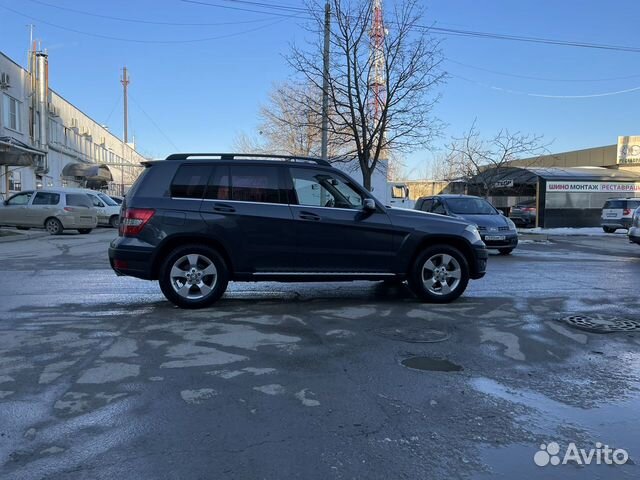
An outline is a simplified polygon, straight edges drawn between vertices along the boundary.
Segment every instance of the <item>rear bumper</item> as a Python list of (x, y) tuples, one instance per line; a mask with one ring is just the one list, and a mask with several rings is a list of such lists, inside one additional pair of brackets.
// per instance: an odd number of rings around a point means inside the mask
[(470, 279), (479, 279), (485, 276), (486, 271), (488, 256), (488, 251), (484, 246), (480, 246), (474, 245), (473, 252), (473, 263), (470, 267)]
[(108, 254), (111, 267), (117, 275), (130, 276), (148, 280), (152, 279), (152, 259), (153, 247), (134, 239), (122, 237), (118, 237), (112, 241), (108, 250)]
[(601, 219), (601, 227), (622, 228), (627, 229), (631, 226), (632, 222), (632, 218), (622, 218), (618, 219)]
[(79, 222), (71, 215), (67, 216), (65, 215), (61, 215), (57, 217), (61, 222), (64, 229), (84, 229), (86, 228), (91, 229), (96, 228), (98, 224), (97, 217), (95, 217), (90, 221), (83, 222)]

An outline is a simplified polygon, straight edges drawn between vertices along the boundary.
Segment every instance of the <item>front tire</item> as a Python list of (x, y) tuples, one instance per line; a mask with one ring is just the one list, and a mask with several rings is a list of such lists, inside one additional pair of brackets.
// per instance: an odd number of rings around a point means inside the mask
[(229, 278), (229, 270), (223, 258), (215, 249), (202, 245), (188, 245), (174, 249), (167, 257), (160, 268), (159, 285), (164, 295), (169, 301), (182, 308), (194, 309), (207, 307), (219, 299), (226, 290)]
[(513, 252), (514, 249), (512, 248), (500, 248), (502, 249), (498, 249), (499, 254), (504, 256), (509, 255)]
[(409, 286), (420, 300), (433, 303), (448, 303), (458, 298), (466, 289), (469, 279), (469, 267), (466, 259), (460, 251), (453, 247), (445, 245), (435, 245), (427, 248), (417, 256), (408, 277)]
[(117, 229), (119, 226), (119, 216), (117, 215), (113, 215), (109, 220), (109, 225), (113, 228)]
[(62, 223), (56, 218), (50, 218), (46, 220), (45, 224), (45, 228), (50, 235), (57, 235), (61, 234), (64, 228), (63, 227)]

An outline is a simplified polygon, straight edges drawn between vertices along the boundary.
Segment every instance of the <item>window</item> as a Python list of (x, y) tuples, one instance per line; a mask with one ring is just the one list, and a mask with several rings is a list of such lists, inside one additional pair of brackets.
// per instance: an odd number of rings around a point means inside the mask
[(207, 165), (182, 165), (178, 170), (171, 184), (171, 197), (202, 199), (205, 191), (212, 168)]
[(392, 198), (397, 199), (403, 199), (408, 197), (408, 187), (407, 187), (403, 185), (393, 185), (392, 188)]
[(497, 215), (498, 213), (494, 207), (486, 200), (480, 198), (466, 197), (468, 198), (463, 197), (459, 198), (447, 198), (447, 204), (450, 211), (456, 214), (469, 215)]
[(33, 200), (32, 205), (58, 205), (60, 198), (60, 194), (56, 193), (48, 192), (37, 192)]
[(210, 177), (207, 188), (205, 198), (209, 199), (230, 200), (230, 188), (229, 167), (225, 166), (221, 166), (219, 167), (215, 167), (211, 176)]
[(17, 131), (21, 131), (20, 106), (20, 102), (14, 98), (4, 93), (3, 98), (4, 126), (13, 130)]
[(437, 200), (434, 205), (431, 211), (437, 214), (446, 215), (446, 210), (442, 202), (438, 200)]
[(17, 194), (9, 199), (7, 203), (9, 205), (16, 206), (27, 205), (30, 199), (33, 194), (33, 192), (26, 192), (18, 194)]
[(421, 210), (425, 212), (430, 212), (433, 205), (433, 199), (425, 199), (422, 204), (421, 206)]
[(21, 177), (21, 172), (17, 171), (10, 171), (9, 174), (9, 190), (12, 191), (18, 191), (22, 190)]
[(279, 171), (280, 167), (262, 166), (232, 166), (230, 169), (232, 186), (231, 199), (237, 201), (243, 201), (267, 203), (287, 203), (286, 196), (280, 192)]
[(329, 172), (306, 169), (292, 168), (291, 173), (298, 204), (311, 206), (353, 209), (361, 208), (363, 202), (363, 198), (361, 194), (340, 177)]
[(98, 197), (107, 205), (112, 206), (118, 206), (118, 205), (112, 198), (107, 195), (103, 193), (97, 193)]
[(90, 208), (92, 207), (92, 202), (88, 195), (84, 194), (66, 194), (66, 204), (69, 206), (76, 206)]
[(88, 195), (90, 198), (94, 207), (98, 207), (100, 208), (105, 207), (105, 205), (97, 196), (93, 195)]

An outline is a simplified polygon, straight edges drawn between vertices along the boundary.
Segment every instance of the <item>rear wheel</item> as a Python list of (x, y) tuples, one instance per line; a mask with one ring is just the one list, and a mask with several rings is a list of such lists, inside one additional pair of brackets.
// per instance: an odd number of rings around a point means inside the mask
[(502, 249), (498, 249), (499, 254), (502, 255), (510, 255), (514, 249), (512, 248), (500, 248)]
[(78, 232), (81, 234), (88, 234), (93, 230), (90, 228), (84, 228), (82, 229), (78, 229)]
[(160, 288), (167, 299), (176, 305), (183, 308), (201, 308), (211, 305), (222, 296), (228, 286), (229, 272), (223, 257), (215, 250), (203, 245), (188, 245), (174, 249), (168, 256), (161, 267), (159, 281)]
[(56, 218), (50, 218), (45, 221), (45, 228), (49, 234), (53, 235), (57, 235), (61, 234), (64, 228), (63, 227), (62, 223)]
[(617, 229), (616, 228), (603, 226), (603, 231), (606, 233), (615, 233), (615, 232)]
[(445, 245), (435, 245), (425, 249), (416, 259), (408, 277), (408, 284), (418, 298), (424, 301), (435, 303), (448, 303), (459, 297), (465, 290), (469, 280), (469, 266), (464, 256), (458, 249)]
[(109, 223), (112, 228), (118, 228), (119, 224), (119, 217), (118, 215), (114, 215), (110, 217)]

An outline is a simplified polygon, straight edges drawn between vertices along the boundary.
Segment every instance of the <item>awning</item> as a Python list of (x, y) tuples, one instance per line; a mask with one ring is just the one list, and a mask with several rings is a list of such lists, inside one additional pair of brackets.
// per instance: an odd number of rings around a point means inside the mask
[(113, 180), (111, 172), (107, 165), (99, 164), (77, 163), (69, 163), (62, 169), (62, 177), (78, 177), (88, 181), (108, 182)]
[(46, 152), (29, 146), (14, 138), (10, 137), (0, 137), (0, 165), (15, 166), (32, 166), (34, 163), (34, 158), (37, 156), (44, 156)]

